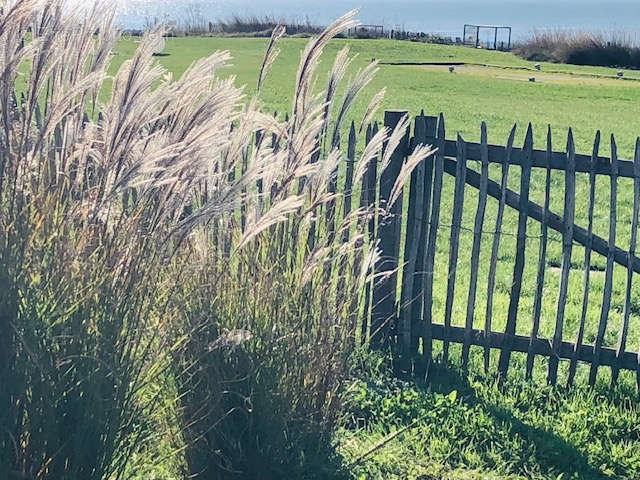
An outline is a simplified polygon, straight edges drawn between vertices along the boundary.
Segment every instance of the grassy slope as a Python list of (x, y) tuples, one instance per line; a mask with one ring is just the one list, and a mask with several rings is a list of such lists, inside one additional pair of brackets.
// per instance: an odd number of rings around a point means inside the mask
[[(638, 413), (635, 406), (630, 413), (624, 402), (603, 402), (602, 397), (556, 394), (544, 408), (536, 409), (533, 400), (518, 392), (522, 385), (497, 397), (520, 427), (493, 415), (487, 404), (467, 400), (479, 396), (475, 390), (461, 397), (451, 420), (453, 430), (438, 431), (439, 418), (424, 428), (433, 433), (428, 440), (413, 431), (392, 457), (377, 457), (354, 471), (367, 476), (398, 474), (398, 478), (437, 468), (427, 462), (405, 460), (425, 454), (438, 464), (484, 469), (491, 468), (498, 472), (552, 478), (571, 466), (556, 456), (548, 461), (534, 453), (549, 441), (563, 452), (577, 452), (584, 464), (579, 477), (640, 475), (638, 460), (627, 454), (629, 448), (638, 446), (638, 428), (620, 429), (614, 424)], [(484, 75), (455, 74), (418, 67), (383, 66), (367, 94), (388, 86), (383, 108), (401, 108), (417, 114), (423, 107), (428, 114), (444, 112), (450, 139), (457, 130), (468, 140), (478, 140), (480, 121), (488, 122), (490, 142), (503, 143), (514, 121), (519, 125), (517, 144), (521, 144), (527, 121), (533, 124), (537, 148), (543, 147), (547, 123), (554, 125), (554, 147), (563, 148), (568, 126), (573, 127), (578, 151), (588, 152), (596, 129), (606, 134), (600, 151), (607, 152), (609, 133), (616, 133), (620, 155), (629, 159), (639, 126), (636, 115), (640, 94), (640, 82), (573, 84), (549, 84), (494, 78)], [(532, 67), (530, 63), (508, 54), (463, 48), (385, 41), (333, 41), (326, 54), (329, 59), (348, 42), (353, 53), (360, 54), (351, 70), (375, 58), (384, 61), (463, 61), (496, 65)], [(217, 38), (168, 39), (166, 55), (158, 60), (177, 76), (194, 60), (221, 48), (232, 52), (234, 66), (228, 70), (251, 94), (266, 43), (265, 39)], [(287, 112), (299, 56), (306, 40), (286, 39), (281, 42), (281, 54), (267, 80), (261, 97), (266, 109)], [(502, 328), (508, 304), (516, 238), (505, 234), (501, 246), (494, 309), (494, 328)], [(565, 317), (565, 340), (574, 339), (581, 306), (583, 249), (574, 248), (573, 261), (576, 268), (571, 277), (569, 301)], [(527, 243), (527, 259), (518, 333), (528, 334), (536, 268), (538, 241), (533, 237)], [(472, 234), (463, 230), (453, 323), (463, 323), (467, 290)], [(449, 229), (440, 227), (436, 272), (435, 313), (440, 316), (444, 308)], [(623, 268), (615, 271), (612, 313), (605, 344), (615, 346), (622, 309), (625, 277)], [(559, 275), (550, 269), (546, 277), (541, 335), (551, 335)], [(619, 246), (628, 246), (630, 232), (631, 182), (619, 182)], [(345, 455), (355, 455), (375, 441), (375, 436), (389, 429), (389, 422), (381, 420), (351, 437)], [(592, 343), (597, 325), (604, 275), (593, 273), (586, 341)], [(485, 236), (483, 243), (476, 321), (476, 327), (483, 327), (486, 298), (486, 278), (491, 235)], [(607, 179), (598, 179), (595, 233), (607, 238), (608, 200)], [(454, 440), (468, 444), (473, 459), (431, 452), (434, 440), (449, 444)], [(586, 226), (587, 184), (585, 176), (578, 175), (577, 223)], [(560, 172), (553, 172), (552, 210), (562, 213), (564, 179)], [(542, 69), (613, 75), (612, 69), (544, 64)], [(480, 424), (497, 425), (497, 434), (488, 435), (479, 423), (479, 435), (464, 436), (466, 420), (480, 416)], [(451, 219), (452, 178), (445, 178), (442, 223), (447, 225)], [(469, 188), (465, 200), (464, 226), (473, 226), (477, 193)], [(558, 265), (561, 253), (558, 235), (551, 235), (548, 265)], [(114, 68), (135, 48), (135, 41), (123, 39), (118, 46), (120, 54), (114, 59)], [(640, 348), (640, 319), (633, 315), (629, 348)], [(531, 197), (541, 203), (543, 172), (534, 173)], [(517, 214), (508, 209), (502, 231), (516, 233)], [(484, 230), (491, 232), (497, 207), (493, 201), (489, 204)], [(354, 107), (354, 119), (359, 119), (370, 95), (365, 94)], [(535, 372), (542, 384), (546, 362), (539, 361)], [(633, 311), (640, 312), (640, 291), (634, 290)], [(510, 187), (519, 189), (518, 172), (512, 168)], [(478, 383), (485, 397), (497, 394), (491, 387)], [(538, 224), (529, 222), (529, 235), (539, 235)], [(601, 459), (608, 455), (617, 460), (611, 469)], [(481, 363), (479, 351), (474, 352), (473, 370)], [(624, 384), (632, 385), (631, 374), (623, 374)], [(588, 412), (602, 410), (602, 421)], [(499, 170), (494, 168), (490, 176), (499, 181)], [(516, 378), (523, 370), (514, 366), (511, 371)], [(601, 381), (604, 386), (609, 372), (602, 370)], [(594, 262), (602, 267), (605, 259), (595, 256)], [(522, 363), (522, 357), (516, 354), (513, 362)], [(578, 373), (583, 379), (587, 369), (582, 368)], [(321, 68), (327, 70), (330, 62), (325, 60)], [(455, 387), (466, 390), (466, 383)], [(529, 454), (528, 460), (516, 459)], [(522, 427), (530, 434), (523, 436)]]
[[(588, 150), (596, 129), (616, 133), (622, 154), (629, 156), (637, 132), (634, 108), (640, 98), (640, 84), (633, 81), (620, 81), (617, 89), (607, 85), (586, 86), (531, 84), (526, 82), (459, 75), (407, 66), (383, 66), (367, 92), (377, 91), (384, 86), (389, 87), (383, 107), (405, 109), (415, 114), (424, 108), (428, 115), (443, 111), (450, 131), (460, 131), (469, 141), (479, 138), (479, 123), (483, 120), (488, 122), (490, 141), (503, 142), (514, 121), (524, 126), (529, 120), (535, 128), (536, 139), (542, 139), (549, 122), (557, 131), (556, 146), (562, 146), (561, 132), (573, 126), (579, 151)], [(382, 61), (462, 61), (531, 68), (532, 64), (510, 54), (465, 48), (404, 42), (365, 40), (334, 40), (329, 47), (326, 56), (330, 58), (347, 43), (359, 57), (354, 64), (358, 68), (374, 58)], [(233, 66), (228, 73), (235, 75), (239, 84), (247, 84), (249, 93), (253, 88), (266, 43), (266, 39), (228, 38), (188, 38), (167, 39), (166, 55), (158, 60), (178, 76), (196, 58), (209, 54), (216, 50), (229, 50), (234, 57)], [(281, 112), (290, 111), (290, 94), (293, 86), (299, 53), (307, 40), (291, 38), (281, 41), (281, 54), (265, 84), (262, 99), (267, 108)], [(542, 69), (614, 75), (615, 69), (544, 64)], [(124, 39), (120, 42), (114, 67), (132, 52), (136, 41)], [(363, 110), (363, 100), (356, 105), (356, 112)], [(626, 74), (640, 76), (637, 71)]]

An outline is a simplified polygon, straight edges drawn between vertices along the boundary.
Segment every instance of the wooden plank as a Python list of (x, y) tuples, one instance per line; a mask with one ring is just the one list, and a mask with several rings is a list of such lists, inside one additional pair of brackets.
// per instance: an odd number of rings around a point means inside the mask
[[(310, 225), (307, 237), (307, 252), (313, 252), (316, 244), (317, 230), (317, 223), (319, 220), (319, 209), (317, 206), (312, 212), (313, 219)], [(303, 177), (299, 179), (298, 190), (298, 195), (302, 194), (307, 180)], [(312, 155), (310, 161), (312, 163), (316, 163), (320, 157), (319, 145)], [(294, 241), (297, 241), (298, 232), (297, 229), (293, 233), (295, 234)], [(294, 255), (298, 252), (294, 251)]]
[[(258, 212), (263, 213), (263, 181), (261, 177), (256, 180), (257, 192), (257, 204)], [(264, 135), (264, 131), (255, 131), (254, 149), (259, 149), (262, 143)]]
[[(372, 328), (372, 338), (371, 342), (374, 347), (381, 347), (388, 341), (390, 328), (396, 323), (397, 317), (396, 295), (398, 258), (397, 254), (399, 247), (397, 243), (399, 237), (398, 226), (401, 215), (401, 197), (392, 205), (388, 205), (390, 198), (391, 191), (401, 169), (408, 149), (408, 130), (398, 146), (391, 154), (389, 166), (381, 172), (379, 185), (380, 189), (379, 200), (380, 209), (385, 209), (390, 214), (379, 220), (377, 235), (379, 241), (380, 257), (376, 265), (376, 273), (389, 272), (389, 277), (377, 279), (373, 287)], [(394, 110), (385, 112), (385, 126), (392, 131), (408, 113), (405, 111)]]
[[(407, 210), (407, 218), (406, 222), (407, 226), (414, 225), (415, 220), (416, 208), (415, 201), (416, 203), (415, 193), (417, 185), (416, 184), (416, 177), (420, 168), (420, 164), (412, 171), (409, 183), (409, 204)], [(420, 130), (424, 131), (424, 124), (423, 117), (419, 116), (415, 116), (414, 125), (414, 135), (410, 141), (409, 151), (413, 151), (417, 142), (416, 137), (420, 132)], [(409, 253), (406, 245), (411, 244), (413, 239), (414, 231), (412, 228), (407, 228), (405, 237), (404, 266), (403, 278), (405, 274), (413, 275), (407, 271), (407, 267), (406, 265), (409, 260)]]
[[(466, 182), (465, 176), (467, 168), (466, 165), (466, 155), (465, 142), (458, 133), (457, 139), (458, 145), (456, 177), (454, 193), (451, 232), (450, 238), (449, 253), (448, 275), (444, 322), (446, 327), (450, 327), (455, 289), (456, 276), (459, 253), (459, 244), (460, 232), (464, 203), (464, 193)], [(443, 360), (448, 363), (449, 355), (449, 342), (445, 336), (443, 343)]]
[[(363, 188), (365, 188), (367, 193), (367, 210), (376, 213), (370, 216), (367, 226), (369, 248), (372, 248), (376, 240), (377, 222), (378, 213), (377, 208), (377, 201), (378, 169), (377, 167), (378, 159), (374, 157), (369, 164), (367, 170), (367, 174), (363, 181)], [(365, 292), (365, 300), (364, 304), (365, 308), (363, 322), (367, 322), (368, 326), (368, 339), (370, 339), (371, 333), (371, 309), (373, 280), (366, 283)], [(370, 131), (368, 130), (369, 137), (367, 144), (378, 132), (378, 125), (375, 121)]]
[[(355, 159), (356, 139), (355, 123), (352, 121), (349, 133), (347, 148), (347, 153), (345, 179), (343, 198), (343, 219), (346, 219), (351, 212), (352, 208), (352, 202), (353, 180)], [(349, 229), (342, 231), (342, 243), (348, 242), (349, 238)]]
[[(370, 177), (374, 172), (376, 160), (374, 158), (366, 167), (365, 172), (361, 181), (360, 207), (368, 211), (371, 207), (369, 197), (370, 197), (369, 190)], [(363, 308), (361, 323), (361, 344), (365, 344), (368, 339), (369, 327), (369, 312), (371, 288), (371, 282), (367, 282), (364, 289)], [(365, 146), (370, 142), (372, 135), (372, 125), (368, 124), (365, 134)], [(367, 229), (369, 232), (368, 240), (370, 249), (374, 239), (371, 235), (372, 233), (367, 224)], [(354, 268), (354, 276), (355, 278), (359, 269)], [(375, 192), (373, 196), (375, 202)]]
[[(401, 297), (399, 319), (399, 335), (401, 339), (402, 366), (407, 372), (410, 368), (411, 358), (418, 352), (414, 348), (412, 329), (412, 317), (415, 294), (413, 289), (421, 227), (424, 222), (424, 186), (425, 162), (423, 161), (413, 171), (411, 177), (404, 260), (404, 271), (402, 281)], [(426, 135), (426, 125), (423, 117), (417, 116), (415, 120), (415, 127), (412, 145), (414, 149)]]
[[(327, 193), (334, 197), (327, 201), (325, 209), (325, 227), (327, 235), (327, 241), (326, 245), (331, 245), (333, 242), (335, 234), (335, 221), (336, 205), (335, 194), (337, 193), (338, 181), (338, 174), (339, 168), (337, 164), (336, 167), (331, 173), (327, 182)], [(340, 147), (340, 137), (338, 133), (332, 148), (339, 149)]]
[[(524, 152), (520, 180), (520, 200), (518, 208), (519, 212), (519, 216), (517, 234), (515, 259), (507, 318), (505, 329), (506, 335), (514, 335), (516, 331), (518, 310), (521, 293), (525, 259), (527, 224), (528, 217), (527, 212), (527, 206), (529, 199), (531, 168), (531, 153), (533, 149), (533, 136), (531, 123), (529, 124), (526, 132), (524, 144), (522, 150)], [(509, 365), (511, 353), (511, 346), (508, 341), (503, 346), (500, 355), (498, 369), (500, 374), (504, 379), (506, 377)]]
[[(343, 192), (343, 219), (345, 219), (350, 215), (352, 207), (352, 200), (353, 180), (355, 157), (356, 137), (355, 126), (352, 121), (349, 133), (347, 146), (347, 150), (345, 179)], [(349, 259), (348, 255), (344, 254), (341, 259), (338, 274), (338, 279), (336, 291), (336, 297), (337, 307), (340, 307), (340, 303), (344, 301), (345, 295), (345, 273), (347, 270)], [(348, 326), (351, 340), (355, 341), (355, 337), (357, 320), (357, 302), (350, 304), (348, 315)], [(357, 278), (359, 269), (359, 257), (363, 242), (358, 242), (355, 246), (356, 253), (353, 260), (353, 278)], [(350, 231), (351, 225), (347, 228), (343, 229), (341, 236), (341, 243), (344, 244), (348, 242), (350, 238)], [(355, 300), (358, 296), (352, 295)]]
[(637, 244), (638, 218), (640, 207), (640, 137), (636, 141), (634, 163), (636, 176), (634, 178), (633, 212), (632, 214), (630, 243), (628, 255), (627, 280), (622, 321), (616, 351), (617, 362), (612, 367), (612, 373), (611, 384), (612, 388), (617, 382), (620, 368), (620, 361), (626, 349), (626, 342), (628, 334), (630, 314), (631, 312), (632, 290), (633, 274), (632, 262), (635, 254)]
[[(372, 160), (369, 166), (368, 187), (368, 204), (369, 208), (373, 208), (377, 206), (378, 180), (378, 158)], [(374, 242), (376, 237), (377, 229), (377, 221), (378, 217), (377, 214), (375, 216), (371, 216), (368, 226), (369, 238), (370, 242)], [(379, 129), (377, 121), (375, 121), (371, 131), (371, 139), (377, 134)]]
[[(493, 145), (489, 145), (489, 163), (495, 163), (502, 164), (505, 158), (506, 150), (505, 146)], [(628, 178), (634, 178), (634, 161), (618, 160), (618, 168), (617, 177)], [(612, 168), (610, 159), (606, 157), (598, 157), (596, 165), (596, 175), (610, 176), (612, 172)], [(565, 170), (566, 162), (566, 152), (553, 152), (550, 162), (550, 168), (554, 170)], [(581, 154), (576, 153), (576, 172), (583, 173), (589, 173), (590, 167), (591, 155)], [(533, 150), (532, 168), (546, 168), (547, 162), (547, 154), (546, 150)], [(467, 148), (467, 152), (468, 160), (475, 161), (481, 161), (481, 145), (477, 143), (468, 143)], [(445, 157), (453, 158), (456, 154), (456, 140), (446, 140), (444, 147)], [(523, 155), (521, 151), (515, 151), (510, 154), (509, 163), (513, 165), (521, 165)]]
[[(241, 227), (243, 233), (246, 229), (247, 207), (247, 190), (245, 186), (242, 189), (241, 214)], [(241, 168), (242, 176), (246, 174), (248, 167), (248, 159), (250, 146), (248, 144), (242, 151), (242, 164)]]
[[(501, 183), (499, 186), (494, 182), (488, 182), (487, 188), (488, 194), (490, 191), (490, 186), (497, 186), (500, 193), (494, 197), (499, 198), (499, 204), (496, 218), (494, 238), (493, 239), (487, 287), (487, 299), (485, 319), (485, 333), (488, 341), (492, 326), (493, 300), (498, 253), (500, 241), (502, 224), (505, 206), (507, 203), (507, 190), (508, 174), (510, 162), (509, 160), (513, 151), (513, 144), (517, 127), (514, 125), (509, 135), (506, 150), (507, 154), (504, 158), (502, 164)], [(489, 345), (487, 344), (484, 350), (484, 366), (485, 372), (488, 372), (489, 366), (489, 358), (490, 354)], [(467, 179), (475, 177), (467, 172)], [(479, 181), (476, 188), (480, 188), (481, 180), (479, 177)]]
[(602, 303), (598, 328), (596, 339), (594, 345), (594, 355), (589, 376), (589, 384), (593, 386), (596, 381), (602, 347), (610, 310), (612, 285), (614, 265), (614, 249), (616, 237), (617, 211), (617, 149), (615, 139), (611, 134), (611, 175), (610, 180), (611, 184), (610, 191), (610, 217), (608, 250)]
[[(487, 345), (491, 348), (500, 349), (505, 342), (510, 342), (513, 351), (525, 353), (529, 351), (530, 336), (509, 335), (499, 332), (491, 332), (487, 337), (483, 330), (473, 329), (471, 337), (471, 344), (479, 346)], [(436, 340), (444, 340), (446, 331), (446, 335), (452, 343), (462, 344), (466, 333), (465, 328), (454, 326), (448, 328), (441, 324), (431, 324), (432, 338)], [(550, 341), (543, 338), (537, 338), (534, 342), (533, 350), (535, 354), (548, 357), (552, 354)], [(616, 361), (616, 349), (602, 348), (600, 352), (599, 362), (600, 366), (612, 366)], [(637, 355), (633, 352), (626, 352), (622, 355), (621, 364), (621, 369), (635, 371), (637, 367)], [(593, 362), (594, 356), (594, 349), (592, 345), (582, 345), (578, 352), (578, 360), (589, 363)], [(573, 357), (574, 344), (570, 342), (564, 342), (559, 346), (557, 354), (562, 359), (569, 359)]]
[[(324, 206), (325, 214), (325, 224), (326, 242), (324, 246), (331, 249), (335, 239), (336, 211), (336, 196), (338, 189), (338, 182), (339, 162), (330, 174), (327, 183), (327, 193), (333, 197), (328, 200)], [(334, 262), (324, 262), (323, 273), (323, 280), (325, 285), (330, 286)], [(341, 138), (337, 132), (332, 145), (332, 149), (340, 149)]]
[(567, 386), (569, 387), (573, 385), (574, 380), (577, 367), (578, 353), (582, 347), (586, 322), (586, 317), (588, 310), (591, 270), (591, 264), (592, 242), (591, 236), (593, 231), (593, 217), (595, 204), (596, 182), (595, 168), (598, 155), (600, 140), (600, 132), (598, 131), (595, 137), (593, 146), (589, 176), (590, 187), (588, 213), (588, 226), (587, 230), (588, 234), (587, 245), (585, 245), (584, 273), (583, 282), (583, 297), (581, 315), (573, 355), (570, 362), (567, 380)]
[[(532, 316), (532, 324), (530, 338), (530, 347), (527, 353), (526, 368), (525, 379), (529, 380), (532, 376), (535, 358), (535, 354), (533, 346), (538, 336), (543, 296), (546, 267), (546, 255), (548, 240), (548, 226), (547, 215), (549, 210), (551, 183), (551, 170), (547, 164), (545, 181), (544, 216), (541, 222), (541, 230), (537, 272), (536, 283), (536, 288)], [(547, 146), (548, 160), (550, 160), (552, 153), (552, 138), (551, 127), (548, 125), (547, 136)]]
[[(606, 240), (592, 233), (591, 238), (593, 251), (602, 255), (607, 256), (609, 251), (609, 246)], [(543, 221), (544, 215), (544, 208), (530, 200), (527, 209), (529, 217), (539, 222)], [(628, 252), (619, 247), (613, 246), (613, 257), (615, 262), (627, 269), (628, 263)], [(562, 217), (553, 212), (549, 212), (547, 220), (549, 228), (553, 230), (562, 233), (563, 225)], [(573, 231), (573, 241), (585, 246), (589, 238), (587, 230), (576, 225)], [(509, 207), (517, 209), (519, 204), (519, 195), (514, 191), (506, 189), (506, 203)], [(488, 195), (499, 200), (502, 194), (500, 184), (490, 180), (488, 186)], [(467, 173), (467, 183), (479, 189), (480, 179), (480, 174), (468, 168)], [(451, 175), (455, 175), (456, 167), (456, 162), (452, 160), (445, 158), (444, 163), (444, 171)], [(634, 256), (632, 261), (634, 273), (640, 273), (640, 258)]]
[[(422, 336), (419, 326), (414, 322), (417, 319), (423, 320), (423, 289), (426, 255), (429, 231), (429, 223), (431, 208), (431, 201), (433, 181), (433, 175), (435, 155), (431, 155), (424, 162), (425, 173), (424, 174), (424, 187), (423, 220), (421, 225), (413, 287), (414, 297), (414, 301), (412, 309), (412, 314), (414, 321), (412, 328), (412, 341), (414, 344), (413, 348), (417, 350), (420, 336)], [(425, 127), (424, 135), (419, 137), (416, 132), (416, 137), (420, 143), (427, 143), (426, 138), (436, 136), (438, 117), (429, 116), (429, 117), (422, 115)], [(423, 361), (419, 366), (420, 368), (424, 367)]]
[(433, 322), (432, 310), (433, 304), (433, 288), (435, 257), (437, 246), (437, 233), (440, 215), (440, 206), (442, 188), (444, 165), (444, 152), (443, 147), (446, 136), (445, 121), (442, 112), (439, 116), (436, 138), (433, 143), (438, 149), (435, 157), (432, 200), (432, 205), (429, 224), (428, 242), (425, 255), (425, 262), (423, 290), (423, 357), (426, 370), (428, 374), (428, 367), (432, 360), (432, 344), (431, 325)]
[(478, 269), (482, 236), (487, 202), (488, 169), (489, 167), (488, 156), (487, 127), (485, 122), (481, 123), (481, 145), (483, 145), (481, 167), (481, 179), (478, 197), (478, 202), (474, 224), (474, 237), (471, 256), (470, 275), (469, 289), (466, 314), (465, 327), (465, 340), (462, 351), (462, 362), (463, 368), (467, 368), (470, 345), (470, 339), (473, 326), (478, 274)]
[(572, 132), (569, 128), (567, 143), (567, 164), (565, 172), (565, 188), (562, 245), (563, 249), (561, 263), (561, 269), (560, 284), (556, 309), (554, 334), (552, 340), (552, 350), (553, 354), (550, 358), (548, 368), (547, 383), (554, 386), (557, 380), (557, 373), (559, 361), (557, 354), (558, 347), (562, 342), (565, 310), (567, 297), (573, 245), (573, 230), (575, 222), (575, 148)]

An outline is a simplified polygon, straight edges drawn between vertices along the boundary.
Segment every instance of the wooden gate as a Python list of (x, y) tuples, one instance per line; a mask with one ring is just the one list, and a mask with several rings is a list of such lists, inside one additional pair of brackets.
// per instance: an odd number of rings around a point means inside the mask
[[(397, 273), (373, 284), (364, 319), (363, 331), (374, 346), (390, 342), (398, 353), (402, 369), (426, 370), (434, 357), (434, 341), (438, 341), (438, 353), (448, 362), (455, 344), (463, 368), (468, 365), (471, 350), (482, 356), (485, 370), (496, 368), (502, 376), (506, 375), (514, 352), (526, 354), (524, 374), (529, 378), (532, 374), (536, 355), (548, 358), (547, 381), (555, 385), (560, 371), (572, 385), (580, 361), (589, 364), (588, 382), (594, 385), (600, 366), (611, 367), (610, 384), (616, 384), (620, 370), (634, 371), (640, 388), (640, 355), (626, 350), (630, 331), (639, 333), (640, 321), (637, 315), (640, 293), (633, 280), (640, 267), (636, 253), (640, 191), (640, 141), (636, 142), (634, 161), (618, 160), (615, 137), (611, 136), (609, 157), (600, 156), (600, 133), (596, 134), (591, 155), (576, 154), (572, 132), (569, 130), (564, 151), (553, 151), (552, 130), (548, 128), (545, 149), (535, 149), (531, 124), (527, 129), (522, 146), (515, 146), (516, 126), (512, 130), (505, 145), (489, 145), (486, 124), (481, 124), (479, 144), (446, 137), (445, 118), (419, 115), (391, 158), (391, 165), (378, 180), (374, 168), (368, 174), (368, 199), (377, 198), (380, 206), (394, 215), (379, 218), (371, 233), (378, 240), (383, 255), (375, 269)], [(420, 164), (412, 173), (408, 193), (391, 206), (387, 205), (394, 180), (413, 147), (428, 143), (438, 148), (437, 153)], [(386, 111), (385, 126), (394, 128), (406, 112)], [(596, 228), (608, 223), (608, 233), (599, 236)], [(552, 211), (554, 202), (562, 206), (562, 215)], [(618, 208), (621, 196), (625, 209)]]

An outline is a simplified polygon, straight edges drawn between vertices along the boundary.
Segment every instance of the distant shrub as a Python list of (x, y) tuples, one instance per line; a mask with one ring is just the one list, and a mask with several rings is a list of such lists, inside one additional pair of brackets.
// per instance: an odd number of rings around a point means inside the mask
[(582, 32), (552, 31), (554, 32), (535, 32), (527, 39), (515, 45), (513, 51), (518, 55), (528, 60), (535, 61), (546, 61), (569, 64), (631, 68), (640, 68), (640, 48), (630, 37), (623, 34), (614, 34), (610, 35)]
[(285, 26), (287, 35), (312, 34), (320, 34), (325, 28), (313, 23), (308, 19), (299, 22), (289, 21), (283, 18), (278, 18), (270, 16), (259, 17), (255, 16), (245, 16), (234, 15), (226, 19), (219, 20), (215, 25), (213, 29), (213, 33), (222, 34), (257, 34), (254, 36), (270, 36), (275, 27), (279, 25)]

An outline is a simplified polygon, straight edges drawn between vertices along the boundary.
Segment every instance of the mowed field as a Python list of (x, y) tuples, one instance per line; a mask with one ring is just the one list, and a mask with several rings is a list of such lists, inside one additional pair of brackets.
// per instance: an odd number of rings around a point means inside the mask
[[(572, 127), (578, 153), (590, 153), (596, 130), (603, 132), (600, 155), (609, 156), (609, 134), (615, 134), (620, 158), (631, 159), (639, 130), (640, 72), (625, 71), (625, 80), (616, 79), (616, 69), (543, 64), (541, 73), (534, 70), (532, 64), (510, 54), (456, 47), (381, 40), (333, 40), (326, 51), (321, 68), (327, 72), (336, 53), (347, 44), (357, 57), (350, 67), (351, 74), (375, 58), (381, 62), (379, 74), (355, 104), (349, 117), (358, 123), (372, 95), (385, 86), (387, 90), (382, 109), (404, 109), (415, 115), (424, 109), (427, 115), (445, 114), (448, 139), (460, 133), (466, 141), (479, 141), (481, 121), (486, 121), (490, 143), (504, 144), (514, 123), (518, 126), (515, 146), (521, 146), (528, 122), (533, 126), (535, 148), (544, 149), (548, 124), (552, 126), (554, 149), (564, 150), (568, 128)], [(486, 468), (494, 468), (499, 474), (518, 473), (513, 478), (553, 478), (567, 470), (580, 473), (556, 478), (631, 478), (640, 472), (640, 459), (630, 451), (638, 441), (638, 430), (631, 425), (639, 412), (620, 414), (627, 404), (627, 394), (608, 400), (582, 389), (565, 397), (552, 390), (537, 390), (517, 384), (504, 395), (485, 383), (472, 384), (446, 376), (434, 389), (447, 394), (451, 385), (475, 399), (442, 415), (450, 430), (442, 432), (436, 427), (441, 419), (423, 420), (424, 430), (409, 432), (392, 454), (381, 452), (353, 471), (357, 478), (409, 478), (426, 472), (439, 471), (437, 478), (466, 478), (438, 464), (480, 470), (467, 478), (486, 478)], [(234, 64), (221, 74), (236, 76), (236, 83), (246, 85), (247, 96), (253, 95), (267, 39), (190, 37), (167, 39), (165, 54), (157, 60), (178, 77), (193, 60), (219, 50), (230, 50)], [(288, 113), (299, 59), (306, 39), (286, 38), (280, 42), (281, 53), (266, 80), (260, 98), (265, 110)], [(493, 329), (503, 329), (509, 301), (515, 249), (518, 213), (507, 208), (502, 230), (494, 305)], [(473, 225), (478, 192), (469, 186), (466, 190), (454, 307), (453, 324), (464, 324), (469, 275)], [(436, 319), (442, 319), (446, 294), (453, 179), (445, 174), (435, 276), (434, 307)], [(540, 225), (530, 220), (518, 328), (518, 334), (529, 335), (537, 268)], [(540, 336), (551, 337), (555, 318), (561, 251), (560, 235), (550, 231)], [(574, 247), (568, 300), (565, 316), (564, 341), (574, 341), (582, 308), (584, 248)], [(486, 281), (498, 202), (490, 199), (485, 220), (476, 309), (475, 328), (484, 328), (487, 293)], [(594, 253), (585, 343), (594, 342), (603, 291), (605, 259)], [(623, 178), (618, 183), (617, 246), (628, 249), (633, 201), (633, 182)], [(364, 432), (345, 432), (340, 447), (345, 458), (354, 458), (385, 436), (389, 425), (382, 422)], [(616, 346), (623, 309), (626, 270), (616, 266), (609, 323), (604, 345)], [(607, 239), (609, 224), (609, 177), (597, 178), (594, 233)], [(632, 300), (632, 313), (628, 350), (640, 350), (640, 289), (635, 282)], [(577, 174), (576, 223), (587, 227), (588, 175)], [(551, 210), (562, 215), (564, 196), (564, 173), (552, 172)], [(112, 65), (114, 69), (135, 50), (137, 38), (122, 38)], [(545, 171), (533, 171), (531, 200), (543, 204)], [(467, 62), (451, 74), (445, 66), (384, 65), (388, 62)], [(513, 356), (510, 375), (514, 381), (524, 375), (524, 355)], [(535, 384), (543, 385), (547, 361), (538, 358), (535, 371)], [(636, 378), (628, 371), (621, 374), (624, 391), (630, 392)], [(608, 439), (599, 439), (596, 424), (616, 423), (615, 431), (606, 428)], [(519, 169), (510, 169), (509, 188), (519, 191)], [(478, 371), (482, 362), (480, 349), (472, 351), (473, 367)], [(602, 390), (609, 380), (609, 368), (601, 368), (599, 378)], [(584, 384), (589, 367), (581, 366), (576, 382)], [(430, 460), (404, 462), (400, 457), (426, 455)], [(492, 165), (489, 177), (500, 182), (500, 168)], [(564, 383), (567, 365), (561, 361), (559, 380)], [(546, 395), (559, 395), (547, 404)], [(452, 348), (453, 359), (460, 351)]]

